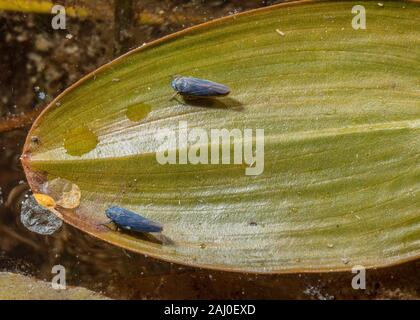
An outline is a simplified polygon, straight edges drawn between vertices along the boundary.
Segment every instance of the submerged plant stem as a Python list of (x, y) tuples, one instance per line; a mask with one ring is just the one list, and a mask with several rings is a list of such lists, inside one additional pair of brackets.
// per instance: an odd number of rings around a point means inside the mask
[(24, 127), (30, 125), (37, 117), (41, 112), (43, 108), (38, 108), (34, 110), (17, 116), (8, 117), (0, 119), (0, 133), (10, 131), (15, 129)]

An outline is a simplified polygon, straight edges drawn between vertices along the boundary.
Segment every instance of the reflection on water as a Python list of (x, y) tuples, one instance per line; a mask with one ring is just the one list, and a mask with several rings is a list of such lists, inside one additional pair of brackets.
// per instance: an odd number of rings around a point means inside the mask
[[(28, 128), (0, 133), (0, 271), (20, 272), (48, 281), (52, 279), (51, 268), (58, 263), (66, 267), (68, 284), (85, 287), (113, 298), (127, 299), (170, 298), (181, 299), (302, 298), (322, 299), (333, 298), (420, 298), (418, 273), (420, 262), (412, 262), (401, 266), (368, 272), (367, 290), (361, 292), (351, 289), (352, 273), (277, 275), (254, 275), (206, 270), (176, 265), (126, 251), (96, 239), (66, 224), (51, 236), (40, 235), (27, 230), (20, 221), (20, 204), (28, 190), (19, 160), (22, 147)], [(112, 22), (71, 18), (66, 33), (50, 33), (48, 16), (13, 13), (0, 13), (0, 49), (0, 68), (5, 71), (0, 74), (1, 116), (23, 112), (32, 112), (34, 105), (44, 106), (46, 102), (38, 97), (37, 92), (44, 91), (47, 97), (53, 97), (87, 72), (112, 59), (113, 49)], [(130, 33), (129, 46), (135, 46), (191, 25), (239, 10), (249, 9), (274, 2), (266, 1), (206, 1), (206, 4), (191, 2), (184, 6), (177, 5), (178, 1), (160, 0), (135, 1), (135, 11), (143, 13), (139, 16), (140, 25), (135, 25)], [(144, 116), (143, 109), (130, 112), (135, 122)], [(112, 15), (106, 8), (100, 8), (103, 18)], [(70, 188), (71, 200), (77, 198), (77, 190)], [(232, 107), (232, 101), (227, 100), (228, 107)], [(94, 148), (94, 142), (88, 148)], [(165, 14), (154, 14), (161, 11)], [(40, 143), (34, 139), (33, 143)]]

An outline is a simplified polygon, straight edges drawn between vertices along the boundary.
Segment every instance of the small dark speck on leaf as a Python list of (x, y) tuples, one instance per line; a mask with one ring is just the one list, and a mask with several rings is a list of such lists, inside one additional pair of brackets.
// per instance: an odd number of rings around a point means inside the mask
[(32, 136), (31, 138), (31, 142), (35, 144), (39, 144), (40, 141), (38, 137), (36, 136)]

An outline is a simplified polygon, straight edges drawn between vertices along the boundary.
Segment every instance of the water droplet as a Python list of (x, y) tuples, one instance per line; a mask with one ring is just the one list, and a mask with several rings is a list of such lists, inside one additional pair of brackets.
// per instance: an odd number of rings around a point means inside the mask
[(60, 178), (57, 178), (47, 182), (42, 188), (44, 193), (48, 194), (55, 202), (59, 206), (68, 209), (72, 209), (76, 208), (80, 205), (81, 193), (80, 188), (75, 184), (68, 180)]
[(55, 207), (55, 203), (54, 199), (49, 196), (45, 194), (37, 193), (33, 194), (33, 196), (38, 203), (39, 204), (44, 207), (49, 208), (53, 208)]
[(49, 210), (45, 208), (38, 204), (33, 195), (22, 202), (21, 212), (21, 216), (20, 216), (22, 224), (29, 230), (36, 233), (44, 235), (50, 235), (56, 232), (62, 225), (62, 220)]
[(151, 110), (151, 106), (147, 104), (143, 103), (139, 103), (139, 104), (132, 105), (127, 108), (126, 115), (128, 119), (134, 122), (136, 122), (140, 121), (146, 117), (150, 112)]
[(97, 146), (98, 142), (98, 138), (95, 133), (93, 133), (90, 129), (84, 126), (74, 128), (67, 132), (66, 136), (64, 138), (64, 147), (69, 155), (80, 156), (92, 150)]

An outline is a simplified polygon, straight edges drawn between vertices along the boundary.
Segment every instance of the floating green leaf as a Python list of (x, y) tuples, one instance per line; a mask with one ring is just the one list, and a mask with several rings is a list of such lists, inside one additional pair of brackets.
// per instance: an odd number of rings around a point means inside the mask
[[(420, 163), (420, 4), (413, 2), (386, 2), (381, 7), (375, 2), (327, 2), (285, 4), (232, 16), (177, 33), (138, 49), (97, 70), (60, 95), (34, 124), (24, 150), (23, 162), (29, 182), (34, 191), (41, 191), (46, 181), (58, 178), (69, 180), (81, 189), (81, 204), (76, 210), (58, 208), (66, 221), (91, 234), (122, 247), (174, 262), (211, 268), (257, 272), (285, 272), (346, 270), (357, 264), (368, 267), (389, 265), (420, 257)], [(180, 121), (186, 121), (190, 129), (265, 129), (265, 164), (263, 174), (254, 176), (245, 175), (246, 165), (160, 165), (155, 158), (160, 144), (156, 136), (163, 129), (177, 129)], [(231, 96), (211, 101), (193, 101), (171, 100), (170, 75), (188, 75), (220, 82), (231, 88)], [(115, 203), (165, 225), (162, 236), (141, 236), (108, 229), (101, 224), (106, 222), (105, 209)], [(352, 29), (352, 7), (357, 4), (366, 7), (367, 29)], [(75, 156), (65, 148), (69, 134)], [(35, 135), (40, 143), (30, 142)], [(92, 132), (98, 145), (92, 143)]]

